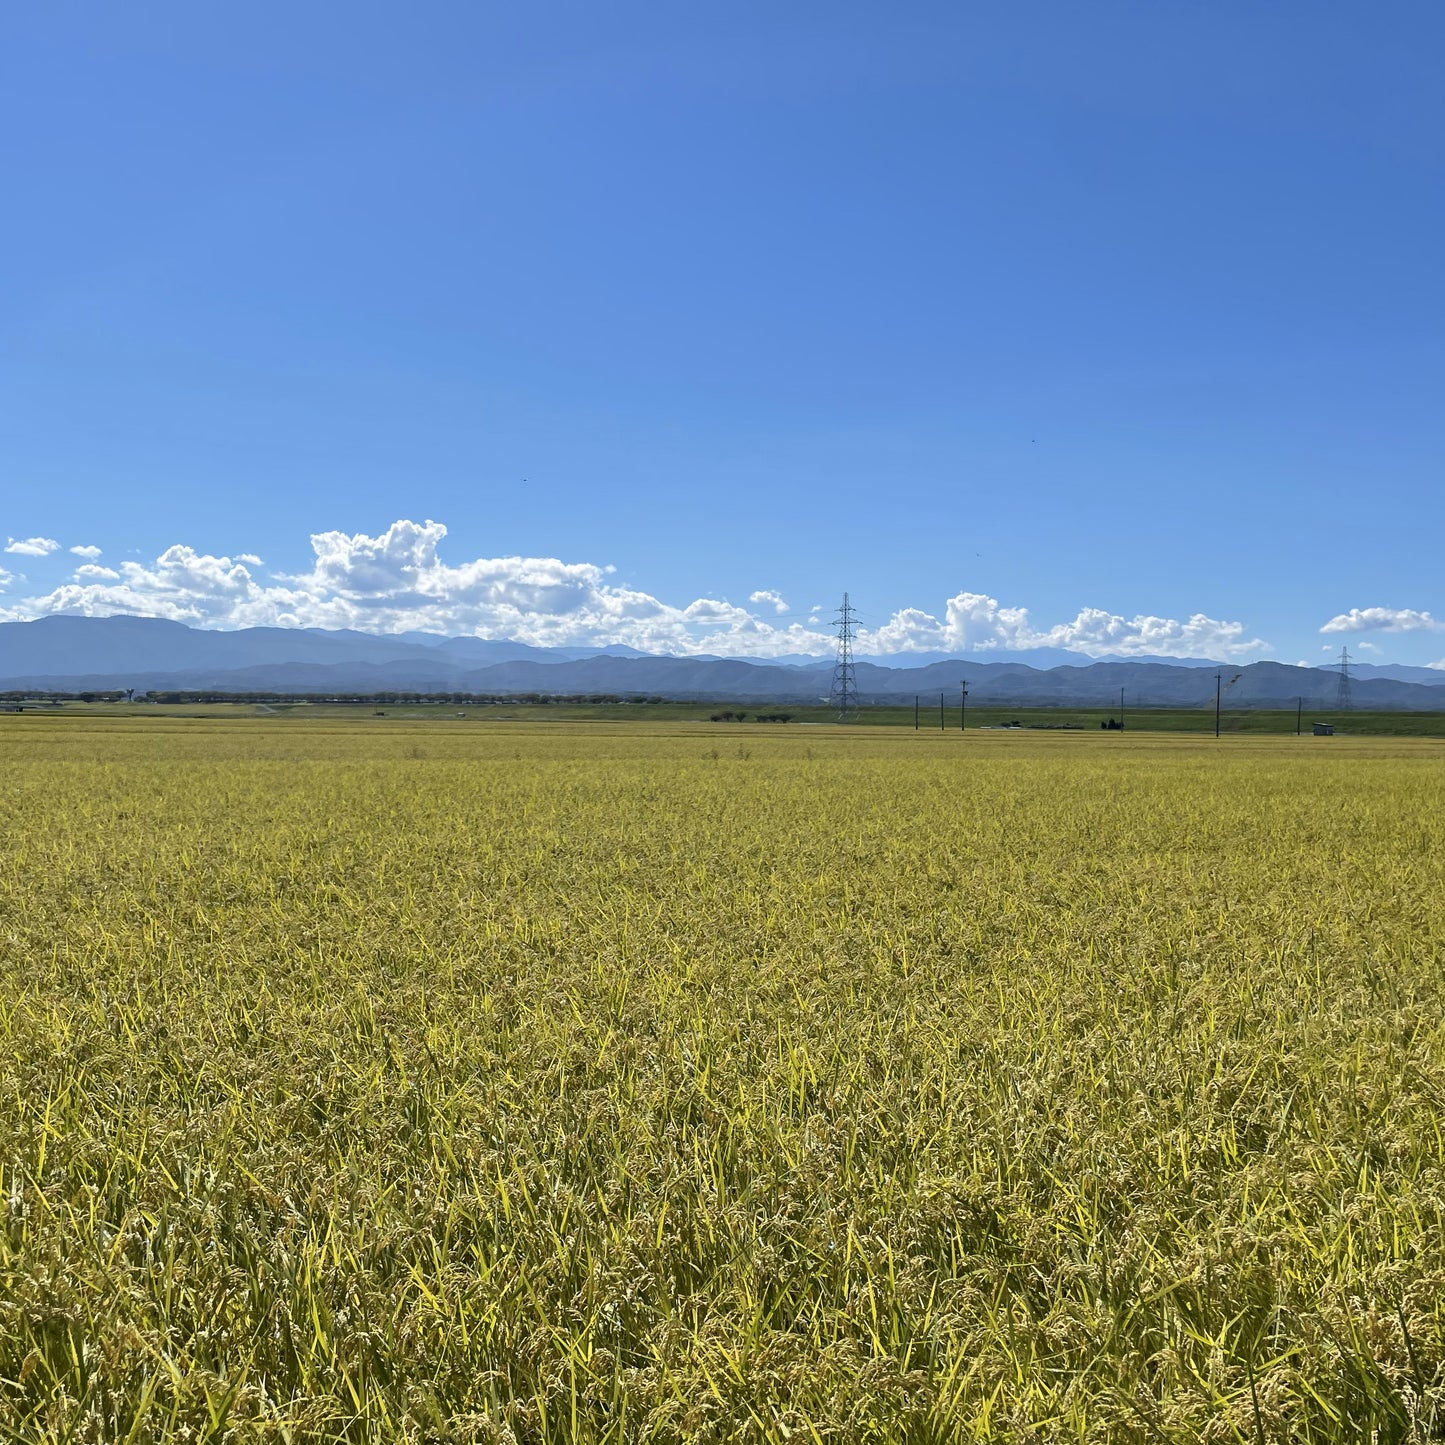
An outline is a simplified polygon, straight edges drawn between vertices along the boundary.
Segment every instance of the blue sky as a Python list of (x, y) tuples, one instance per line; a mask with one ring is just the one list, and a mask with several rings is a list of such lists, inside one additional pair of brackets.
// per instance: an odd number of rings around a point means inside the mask
[(845, 587), (862, 608), (876, 649), (1064, 645), (1089, 650), (1322, 659), (1346, 641), (1365, 661), (1445, 661), (1441, 484), (1445, 447), (1445, 92), (1437, 82), (1445, 15), (1440, 4), (1147, 0), (1142, 3), (726, 4), (66, 4), (59, 0), (0, 15), (0, 135), (7, 195), (0, 322), (0, 616), (140, 610), (220, 627), (272, 621), (747, 652), (807, 650)]

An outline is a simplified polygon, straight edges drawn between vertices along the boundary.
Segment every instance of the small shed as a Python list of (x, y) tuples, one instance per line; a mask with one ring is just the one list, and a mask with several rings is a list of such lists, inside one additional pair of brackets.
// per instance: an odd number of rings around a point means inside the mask
[(1333, 724), (1327, 723), (1316, 722), (1312, 724), (1313, 736), (1330, 736), (1334, 735), (1335, 729)]

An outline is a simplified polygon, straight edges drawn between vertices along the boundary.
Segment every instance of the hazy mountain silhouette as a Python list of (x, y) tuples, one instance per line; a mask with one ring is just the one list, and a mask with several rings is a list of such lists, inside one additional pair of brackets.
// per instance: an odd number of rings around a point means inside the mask
[[(0, 625), (0, 688), (67, 691), (116, 689), (361, 693), (386, 691), (650, 695), (692, 699), (743, 699), (803, 702), (827, 696), (832, 672), (831, 659), (745, 659), (651, 656), (626, 647), (548, 649), (511, 641), (418, 634), (378, 636), (352, 630), (258, 628), (213, 632), (158, 618), (59, 616)], [(897, 700), (942, 692), (951, 699), (965, 678), (975, 703), (1116, 706), (1121, 686), (1128, 706), (1213, 706), (1215, 671), (1224, 671), (1230, 707), (1333, 705), (1339, 684), (1336, 671), (1265, 661), (1246, 665), (1201, 663), (1198, 659), (1091, 660), (1070, 654), (1068, 663), (1038, 666), (1045, 658), (1037, 652), (978, 656), (859, 660), (857, 682), (864, 699)], [(1355, 671), (1354, 696), (1357, 707), (1436, 710), (1445, 705), (1445, 670), (1362, 664)]]

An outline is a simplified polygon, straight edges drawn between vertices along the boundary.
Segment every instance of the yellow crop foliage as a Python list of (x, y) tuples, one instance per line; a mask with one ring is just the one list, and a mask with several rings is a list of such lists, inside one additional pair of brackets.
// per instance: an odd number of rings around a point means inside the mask
[(542, 725), (479, 721), (82, 719), (23, 716), (0, 723), (0, 1434), (18, 1441), (1426, 1441), (1445, 1433), (1445, 756), (1437, 742), (887, 732), (806, 727)]

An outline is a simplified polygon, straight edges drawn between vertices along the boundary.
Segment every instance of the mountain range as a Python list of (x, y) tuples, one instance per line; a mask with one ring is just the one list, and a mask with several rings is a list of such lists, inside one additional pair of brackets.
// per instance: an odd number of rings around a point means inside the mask
[[(357, 631), (263, 627), (218, 632), (154, 618), (56, 616), (0, 624), (0, 690), (73, 692), (113, 690), (359, 694), (389, 692), (616, 694), (711, 700), (816, 702), (830, 691), (832, 659), (797, 656), (771, 659), (651, 655), (629, 648), (543, 648), (519, 642), (415, 633), (380, 636)], [(1122, 687), (1128, 706), (1207, 706), (1214, 698), (1213, 670), (1223, 672), (1230, 707), (1332, 706), (1337, 696), (1338, 672), (1273, 662), (1215, 663), (1199, 659), (1095, 658), (1044, 648), (1031, 653), (951, 655), (932, 653), (858, 659), (857, 684), (863, 699), (894, 700), (935, 693), (955, 694), (965, 678), (974, 702), (1007, 705), (1116, 705)], [(1366, 709), (1445, 710), (1445, 669), (1356, 663), (1353, 667), (1355, 705)]]

